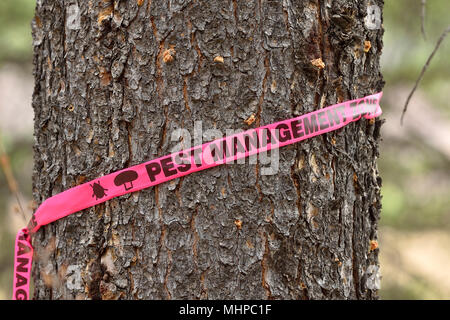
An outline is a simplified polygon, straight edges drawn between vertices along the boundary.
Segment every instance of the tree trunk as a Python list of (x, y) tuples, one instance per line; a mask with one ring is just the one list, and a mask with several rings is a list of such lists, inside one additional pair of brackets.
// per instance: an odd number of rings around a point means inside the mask
[[(193, 133), (195, 121), (202, 121), (203, 130), (247, 129), (300, 115), (332, 104), (379, 92), (383, 85), (379, 62), (382, 46), (382, 29), (368, 28), (364, 19), (370, 5), (382, 6), (382, 0), (363, 1), (333, 0), (276, 1), (260, 0), (116, 0), (112, 1), (38, 0), (33, 24), (35, 83), (33, 106), (35, 113), (34, 198), (38, 203), (55, 194), (103, 175), (170, 153), (178, 141), (171, 141), (171, 133), (182, 127)], [(281, 149), (279, 169), (275, 175), (261, 175), (261, 164), (239, 164), (223, 165), (141, 191), (119, 197), (41, 228), (32, 241), (36, 252), (33, 274), (37, 299), (376, 299), (379, 281), (378, 268), (377, 227), (380, 211), (380, 183), (376, 163), (381, 122), (362, 119), (341, 129)]]

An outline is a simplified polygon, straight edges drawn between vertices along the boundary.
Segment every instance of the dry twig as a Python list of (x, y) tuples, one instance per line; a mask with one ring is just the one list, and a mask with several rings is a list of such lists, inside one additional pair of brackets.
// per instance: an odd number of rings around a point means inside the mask
[(19, 191), (17, 182), (13, 174), (8, 156), (4, 150), (3, 145), (1, 139), (0, 140), (0, 165), (5, 175), (5, 176), (10, 192), (15, 196), (16, 200), (24, 221), (27, 221), (26, 215), (21, 203), (19, 195)]
[(421, 31), (424, 38), (426, 41), (425, 24), (426, 6), (426, 0), (421, 0)]
[(438, 40), (434, 49), (431, 54), (428, 58), (417, 80), (416, 81), (414, 86), (407, 99), (402, 112), (400, 123), (403, 125), (403, 121), (405, 113), (406, 113), (409, 102), (424, 74), (428, 67), (431, 60), (439, 48), (441, 44), (447, 35), (450, 31), (450, 24), (444, 31)]

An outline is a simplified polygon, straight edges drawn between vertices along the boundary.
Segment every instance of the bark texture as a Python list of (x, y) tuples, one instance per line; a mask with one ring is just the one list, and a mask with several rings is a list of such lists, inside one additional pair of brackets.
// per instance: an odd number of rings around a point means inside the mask
[[(202, 121), (203, 129), (245, 129), (250, 127), (243, 121), (254, 115), (253, 127), (292, 117), (335, 103), (379, 92), (383, 85), (379, 62), (383, 30), (370, 30), (363, 25), (368, 6), (375, 3), (382, 9), (383, 1), (325, 0), (284, 1), (252, 0), (116, 0), (112, 1), (38, 0), (33, 25), (35, 80), (33, 106), (35, 113), (35, 145), (33, 191), (37, 203), (62, 191), (105, 174), (167, 154), (177, 142), (171, 142), (171, 132), (183, 127), (193, 133), (194, 121)], [(377, 292), (376, 278), (378, 274), (378, 248), (374, 250), (380, 209), (380, 183), (376, 163), (381, 120), (370, 121), (363, 119), (342, 129), (281, 149), (279, 173), (268, 176), (261, 175), (261, 165), (225, 165), (190, 175), (156, 187), (126, 195), (52, 223), (39, 231), (33, 241), (36, 252), (34, 268), (35, 299), (321, 299), (376, 299)], [(310, 61), (320, 58), (326, 67)]]

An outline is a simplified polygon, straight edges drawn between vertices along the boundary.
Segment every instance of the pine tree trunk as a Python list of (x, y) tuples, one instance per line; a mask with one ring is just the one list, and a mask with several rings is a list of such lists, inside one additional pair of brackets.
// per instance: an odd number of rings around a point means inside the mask
[[(33, 105), (35, 113), (35, 142), (33, 193), (38, 203), (59, 192), (109, 173), (170, 153), (178, 141), (171, 141), (171, 133), (182, 127), (193, 133), (195, 121), (202, 121), (202, 129), (247, 129), (300, 115), (332, 104), (378, 92), (383, 86), (379, 60), (381, 54), (383, 29), (368, 29), (364, 21), (368, 6), (375, 3), (382, 9), (382, 1), (314, 0), (305, 1), (231, 0), (116, 0), (112, 1), (38, 0), (33, 27), (35, 78)], [(339, 130), (281, 149), (279, 169), (275, 175), (261, 175), (261, 164), (243, 164), (223, 165), (141, 191), (119, 197), (41, 228), (32, 241), (36, 251), (34, 269), (35, 299), (373, 299), (377, 299), (378, 275), (377, 225), (380, 212), (380, 183), (376, 163), (381, 122), (362, 119)]]

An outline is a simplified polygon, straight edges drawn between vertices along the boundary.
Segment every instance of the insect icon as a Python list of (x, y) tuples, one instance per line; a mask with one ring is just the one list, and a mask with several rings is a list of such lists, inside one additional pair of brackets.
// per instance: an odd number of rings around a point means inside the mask
[(96, 200), (100, 199), (107, 195), (105, 191), (108, 191), (108, 189), (103, 188), (100, 184), (100, 182), (95, 183), (95, 181), (93, 185), (91, 184), (90, 186), (92, 187), (93, 191), (92, 197), (96, 196)]

